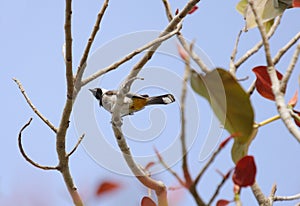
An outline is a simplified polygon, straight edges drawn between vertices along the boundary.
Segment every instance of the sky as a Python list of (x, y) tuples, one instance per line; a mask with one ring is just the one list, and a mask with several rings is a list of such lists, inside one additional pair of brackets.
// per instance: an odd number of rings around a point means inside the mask
[[(2, 143), (0, 147), (0, 160), (2, 164), (0, 175), (0, 205), (20, 205), (24, 206), (43, 205), (73, 205), (59, 172), (43, 171), (33, 167), (21, 157), (17, 144), (17, 138), (20, 128), (33, 116), (33, 122), (23, 133), (23, 145), (26, 152), (33, 160), (44, 165), (57, 165), (57, 159), (55, 151), (55, 135), (33, 112), (26, 103), (12, 78), (16, 78), (20, 80), (33, 103), (54, 125), (58, 126), (65, 99), (66, 87), (64, 62), (62, 54), (62, 47), (64, 43), (64, 1), (52, 1), (44, 2), (32, 0), (10, 1), (0, 1), (0, 25), (3, 30), (0, 34), (0, 82)], [(125, 200), (128, 205), (138, 205), (142, 197), (147, 195), (147, 191), (136, 179), (131, 176), (120, 154), (111, 129), (109, 113), (98, 106), (88, 89), (97, 86), (115, 90), (141, 56), (138, 56), (114, 71), (92, 82), (82, 89), (75, 106), (67, 139), (67, 147), (70, 151), (80, 135), (84, 132), (86, 136), (82, 144), (70, 159), (70, 167), (72, 175), (81, 195), (88, 206), (99, 205), (117, 205)], [(166, 42), (147, 64), (140, 74), (145, 80), (137, 80), (132, 87), (133, 91), (153, 95), (173, 93), (177, 101), (173, 104), (167, 106), (150, 107), (130, 117), (124, 118), (124, 131), (132, 152), (140, 165), (145, 165), (150, 161), (157, 161), (153, 147), (157, 148), (169, 164), (181, 175), (180, 152), (178, 137), (180, 130), (179, 99), (184, 65), (176, 53), (176, 37)], [(112, 63), (131, 51), (156, 37), (168, 23), (162, 2), (158, 1), (135, 1), (111, 1), (91, 51), (86, 75)], [(200, 1), (198, 10), (184, 20), (182, 32), (187, 39), (196, 41), (195, 51), (199, 52), (211, 68), (218, 67), (228, 69), (230, 57), (237, 34), (244, 25), (243, 19), (235, 9), (236, 1), (213, 1)], [(300, 192), (300, 183), (298, 174), (300, 149), (298, 144), (279, 120), (260, 129), (249, 150), (249, 154), (254, 156), (257, 166), (257, 181), (265, 194), (269, 194), (273, 183), (277, 184), (277, 196), (292, 195)], [(187, 107), (187, 138), (189, 149), (189, 167), (194, 178), (215, 146), (229, 134), (220, 128), (206, 101), (188, 88)], [(101, 5), (102, 1), (91, 0), (87, 1), (73, 1), (73, 67), (75, 72)], [(216, 172), (216, 168), (225, 173), (234, 166), (230, 157), (231, 142), (221, 153), (200, 182), (198, 187), (201, 197), (206, 201), (210, 198), (221, 178)], [(285, 12), (277, 31), (270, 41), (273, 56), (300, 30), (299, 9), (291, 9)], [(255, 113), (255, 121), (260, 122), (276, 114), (275, 103), (261, 97), (256, 92), (250, 97)], [(255, 78), (250, 69), (258, 65), (265, 65), (264, 53), (260, 51), (242, 66), (237, 73), (238, 78), (250, 77), (241, 83), (246, 90)], [(237, 59), (260, 40), (258, 29), (253, 29), (242, 35), (238, 49)], [(182, 189), (175, 191), (169, 191), (170, 205), (195, 205), (191, 196)], [(95, 198), (96, 187), (105, 180), (120, 182), (122, 188), (114, 193)], [(168, 187), (178, 186), (177, 181), (157, 164), (153, 169), (154, 177), (164, 181)], [(290, 98), (298, 87), (299, 62), (288, 85), (286, 101)], [(229, 180), (216, 199), (233, 199), (233, 184)], [(256, 201), (248, 187), (242, 191), (241, 197), (244, 205), (255, 205)], [(282, 59), (277, 66), (278, 70), (284, 73), (294, 50), (294, 46)], [(186, 1), (170, 1), (173, 12), (183, 7)], [(276, 205), (295, 205), (298, 201), (276, 203)]]

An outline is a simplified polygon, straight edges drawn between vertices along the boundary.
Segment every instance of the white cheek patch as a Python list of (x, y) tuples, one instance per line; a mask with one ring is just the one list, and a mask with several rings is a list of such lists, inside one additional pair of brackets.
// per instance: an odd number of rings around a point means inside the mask
[(169, 97), (163, 97), (162, 99), (164, 103), (168, 104), (174, 102), (172, 101), (174, 100)]

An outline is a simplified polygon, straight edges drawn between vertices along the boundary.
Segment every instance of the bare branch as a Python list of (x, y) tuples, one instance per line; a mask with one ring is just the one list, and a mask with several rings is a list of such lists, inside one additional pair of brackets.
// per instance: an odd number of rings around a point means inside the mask
[(226, 177), (226, 175), (223, 175), (223, 177), (221, 181), (218, 185), (214, 193), (210, 199), (207, 205), (212, 205), (212, 203), (215, 199), (219, 193), (221, 189), (225, 183), (225, 182), (230, 178)]
[(247, 93), (250, 95), (252, 95), (255, 89), (256, 80), (254, 80), (251, 84), (249, 88), (248, 89)]
[(177, 180), (180, 184), (181, 185), (184, 187), (186, 187), (186, 183), (182, 180), (176, 172), (170, 168), (160, 155), (160, 154), (157, 153), (158, 158), (160, 163), (162, 164), (164, 168), (168, 170)]
[(30, 159), (25, 152), (23, 148), (22, 141), (22, 134), (23, 130), (25, 130), (30, 124), (32, 120), (32, 118), (29, 119), (29, 120), (21, 129), (18, 136), (18, 143), (19, 149), (22, 155), (25, 159), (27, 161), (32, 165), (35, 167), (36, 167), (40, 169), (47, 170), (56, 170), (59, 168), (55, 167), (49, 166), (44, 166), (37, 163)]
[(186, 184), (189, 188), (192, 184), (192, 179), (189, 171), (187, 159), (187, 152), (185, 130), (185, 104), (187, 88), (187, 82), (190, 76), (191, 71), (189, 59), (188, 57), (185, 62), (185, 69), (183, 78), (182, 83), (182, 87), (180, 103), (181, 124), (181, 131), (180, 138), (181, 142), (182, 160), (182, 168)]
[(82, 137), (81, 135), (73, 149), (67, 154), (67, 157), (70, 157), (76, 150), (80, 144), (83, 139), (85, 135), (86, 134), (82, 134)]
[(280, 49), (273, 59), (274, 64), (276, 65), (284, 54), (300, 39), (300, 32), (296, 34), (285, 46)]
[(73, 80), (72, 61), (72, 35), (71, 26), (72, 6), (72, 1), (70, 0), (66, 0), (65, 17), (65, 23), (64, 27), (65, 33), (65, 46), (66, 44), (65, 53), (65, 58), (66, 70), (67, 90), (67, 97), (70, 99), (72, 99), (73, 95), (73, 88), (74, 90), (73, 84)]
[(100, 24), (106, 10), (108, 6), (109, 0), (105, 0), (97, 16), (96, 23), (95, 21), (94, 27), (91, 34), (89, 38), (85, 49), (81, 59), (80, 63), (78, 67), (77, 73), (76, 75), (75, 86), (77, 90), (81, 87), (81, 84), (82, 76), (85, 70), (86, 64), (87, 59), (92, 45), (97, 34), (100, 28)]
[[(193, 60), (199, 67), (202, 71), (206, 73), (210, 71), (210, 70), (207, 66), (202, 60), (194, 51), (189, 49), (189, 46), (187, 42), (181, 32), (178, 32), (177, 35), (177, 37), (180, 43), (185, 50), (190, 56)], [(169, 21), (172, 21), (173, 17), (170, 4), (169, 4), (168, 0), (162, 0), (165, 7), (166, 14)]]
[(289, 80), (292, 73), (298, 60), (298, 58), (300, 54), (300, 44), (298, 44), (293, 56), (289, 65), (286, 71), (286, 72), (281, 80), (280, 85), (280, 89), (283, 94), (285, 92), (288, 81)]
[(142, 52), (157, 44), (162, 42), (170, 38), (176, 34), (177, 33), (178, 33), (181, 28), (182, 27), (177, 27), (177, 29), (161, 37), (159, 37), (143, 46), (130, 53), (123, 58), (107, 67), (100, 70), (83, 80), (81, 84), (83, 86), (87, 84), (95, 79), (108, 72), (117, 68), (122, 64), (133, 58), (133, 57)]
[[(165, 185), (161, 181), (157, 181), (153, 179), (146, 174), (144, 172), (137, 164), (133, 158), (130, 149), (122, 132), (121, 125), (114, 124), (116, 123), (112, 121), (112, 128), (117, 141), (119, 147), (128, 166), (138, 180), (145, 186), (149, 188), (154, 190), (156, 192), (158, 199), (159, 206), (163, 206), (167, 205), (167, 190)], [(112, 120), (113, 121), (113, 117)]]
[(261, 190), (257, 182), (255, 182), (251, 187), (253, 193), (256, 199), (259, 204), (259, 205), (264, 206), (272, 206), (269, 203), (269, 201), (267, 197), (265, 197), (265, 196)]
[(291, 117), (289, 110), (285, 104), (284, 95), (281, 91), (280, 88), (280, 84), (275, 70), (273, 61), (271, 57), (270, 47), (268, 39), (266, 33), (265, 29), (260, 18), (257, 14), (257, 12), (252, 0), (249, 0), (249, 4), (252, 10), (261, 35), (264, 46), (266, 59), (268, 67), (268, 72), (271, 80), (272, 86), (272, 90), (275, 97), (276, 106), (280, 116), (287, 128), (290, 132), (296, 139), (299, 143), (300, 141), (300, 132), (294, 123)]
[(57, 132), (57, 128), (46, 118), (45, 118), (33, 104), (27, 95), (24, 88), (23, 87), (20, 81), (15, 78), (13, 78), (13, 79), (18, 86), (26, 101), (31, 108), (44, 123), (51, 129), (56, 133)]
[(276, 196), (274, 197), (274, 201), (288, 201), (300, 199), (300, 193), (298, 193), (298, 194), (290, 196)]
[[(184, 7), (169, 23), (165, 29), (159, 36), (160, 37), (161, 37), (175, 30), (176, 30), (176, 28), (180, 27), (182, 21), (193, 7), (201, 0), (189, 0), (187, 4)], [(151, 48), (141, 59), (137, 64), (135, 64), (130, 73), (127, 77), (127, 79), (130, 79), (138, 75), (138, 74), (146, 63), (150, 60), (153, 55), (160, 45), (162, 43), (159, 43), (155, 45), (151, 47)], [(126, 93), (129, 91), (125, 91)]]
[(215, 159), (222, 149), (222, 147), (218, 147), (218, 149), (212, 154), (210, 158), (206, 163), (199, 173), (196, 177), (194, 181), (194, 185), (197, 185), (199, 181), (205, 172)]
[[(239, 67), (248, 59), (260, 49), (263, 45), (263, 41), (261, 39), (261, 41), (257, 43), (254, 47), (246, 52), (235, 64), (235, 68), (237, 69)], [(282, 15), (278, 16), (276, 19), (267, 36), (268, 40), (269, 39), (272, 37), (279, 25), (282, 17)]]
[(234, 48), (231, 55), (230, 60), (230, 68), (229, 70), (232, 75), (235, 75), (237, 68), (236, 68), (234, 63), (236, 56), (239, 42), (241, 34), (242, 34), (242, 30), (240, 30), (237, 36)]

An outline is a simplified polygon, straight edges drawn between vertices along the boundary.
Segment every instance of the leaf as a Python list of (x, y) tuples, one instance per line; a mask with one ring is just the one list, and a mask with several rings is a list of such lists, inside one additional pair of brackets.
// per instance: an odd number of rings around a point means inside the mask
[(145, 195), (142, 199), (141, 204), (141, 206), (156, 206), (156, 203), (150, 198), (146, 196)]
[[(258, 16), (261, 17), (263, 23), (270, 22), (266, 24), (265, 25), (267, 32), (272, 24), (273, 23), (269, 20), (272, 20), (283, 13), (285, 9), (289, 7), (285, 2), (281, 2), (285, 0), (278, 1), (274, 0), (256, 0), (254, 2)], [(246, 30), (253, 28), (257, 26), (254, 15), (250, 6), (247, 0), (242, 0), (237, 4), (236, 9), (239, 13), (241, 13), (246, 21)]]
[(232, 178), (234, 183), (239, 186), (241, 187), (245, 187), (253, 185), (255, 181), (256, 173), (256, 165), (253, 156), (245, 156), (237, 162), (236, 167), (233, 174)]
[(182, 59), (182, 60), (187, 61), (189, 57), (186, 51), (179, 45), (177, 45), (177, 49), (179, 54)]
[(289, 100), (288, 105), (288, 106), (292, 107), (292, 108), (296, 106), (298, 99), (298, 91), (297, 89), (293, 97)]
[(242, 157), (247, 154), (250, 143), (256, 134), (257, 130), (253, 134), (254, 115), (249, 96), (231, 74), (228, 71), (218, 68), (209, 72), (204, 76), (193, 71), (191, 77), (191, 85), (193, 90), (208, 100), (216, 116), (224, 127), (231, 135), (236, 137), (233, 146), (239, 145), (241, 149), (235, 149), (232, 153), (232, 158), (234, 162), (238, 161)]
[(253, 130), (254, 118), (254, 114), (248, 94), (244, 90), (232, 75), (228, 71), (218, 68), (209, 72), (204, 76), (192, 71), (191, 80), (191, 85), (195, 92), (196, 92), (208, 100), (215, 114), (218, 118), (221, 123), (230, 134), (234, 134), (240, 142), (246, 143)]
[(97, 190), (96, 193), (97, 196), (102, 196), (104, 194), (110, 193), (120, 188), (120, 184), (115, 182), (109, 181), (105, 181), (103, 182), (99, 185)]
[(293, 0), (292, 5), (293, 8), (300, 7), (300, 0)]
[[(274, 101), (275, 99), (271, 86), (272, 86), (271, 80), (268, 73), (267, 68), (266, 66), (258, 66), (252, 69), (256, 76), (256, 80), (255, 85), (257, 90), (260, 95), (270, 100)], [(277, 77), (280, 81), (282, 78), (282, 74), (276, 70)]]
[(236, 9), (240, 14), (244, 16), (246, 8), (247, 8), (248, 2), (247, 0), (241, 0), (241, 2), (240, 0), (236, 6)]
[(230, 201), (222, 199), (220, 200), (218, 200), (217, 204), (216, 202), (216, 206), (227, 206), (230, 202)]
[(153, 161), (151, 161), (143, 168), (147, 171), (157, 163)]
[(196, 5), (187, 13), (190, 14), (191, 14), (195, 12), (198, 8), (198, 6)]
[(267, 33), (269, 32), (274, 23), (274, 19), (272, 19), (270, 20), (263, 23), (263, 24), (265, 28)]
[(248, 149), (252, 141), (256, 136), (258, 131), (258, 127), (254, 127), (256, 128), (253, 128), (252, 134), (248, 137), (248, 141), (246, 142), (242, 142), (238, 139), (240, 138), (235, 138), (235, 140), (231, 150), (231, 154), (233, 162), (236, 163), (242, 158), (248, 154)]
[(295, 123), (299, 128), (300, 126), (300, 120), (299, 122), (300, 117), (300, 112), (295, 110), (292, 111), (299, 117), (299, 118), (293, 117)]

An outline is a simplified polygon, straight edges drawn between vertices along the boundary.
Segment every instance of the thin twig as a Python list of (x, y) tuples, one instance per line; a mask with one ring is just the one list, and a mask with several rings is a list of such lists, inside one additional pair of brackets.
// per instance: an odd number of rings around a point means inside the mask
[(18, 86), (26, 101), (31, 108), (44, 123), (51, 129), (56, 133), (57, 133), (57, 129), (48, 119), (44, 117), (41, 113), (33, 104), (27, 95), (24, 88), (23, 87), (20, 81), (15, 78), (13, 78), (13, 79)]
[(182, 168), (185, 180), (188, 187), (192, 184), (192, 179), (189, 171), (187, 159), (187, 155), (188, 155), (187, 151), (185, 129), (185, 106), (187, 87), (187, 82), (190, 76), (191, 71), (189, 58), (188, 57), (185, 61), (185, 69), (183, 78), (182, 83), (182, 87), (180, 103), (181, 124), (181, 131), (180, 138), (181, 142), (182, 160)]
[[(260, 49), (263, 45), (263, 41), (261, 40), (251, 49), (246, 52), (235, 64), (235, 68), (237, 69), (239, 67), (248, 59)], [(273, 25), (268, 33), (267, 38), (270, 39), (272, 37), (279, 25), (282, 17), (282, 15), (278, 16), (280, 17), (277, 17)]]
[(249, 87), (247, 91), (247, 93), (251, 96), (253, 93), (255, 89), (256, 80), (254, 80)]
[(297, 42), (300, 38), (300, 32), (296, 34), (285, 46), (280, 49), (273, 59), (274, 64), (276, 65), (280, 60), (283, 55)]
[(76, 150), (82, 141), (85, 135), (86, 134), (82, 134), (78, 140), (76, 144), (72, 150), (67, 154), (67, 157), (70, 157)]
[[(190, 56), (193, 60), (199, 67), (202, 71), (206, 73), (210, 71), (210, 70), (208, 67), (202, 60), (193, 50), (191, 51), (187, 42), (181, 32), (178, 32), (177, 35), (177, 37), (180, 43), (185, 50)], [(164, 5), (167, 17), (169, 21), (172, 21), (173, 17), (171, 8), (170, 4), (168, 0), (162, 0)]]
[(274, 197), (274, 201), (289, 201), (293, 200), (300, 199), (300, 193), (295, 195), (289, 196), (276, 196)]
[(146, 44), (139, 48), (128, 54), (124, 57), (118, 61), (112, 64), (105, 68), (101, 69), (93, 74), (82, 81), (81, 85), (83, 86), (87, 84), (95, 79), (108, 72), (117, 68), (122, 64), (126, 62), (131, 59), (138, 54), (146, 50), (155, 45), (168, 39), (175, 35), (181, 28), (182, 27), (178, 27), (177, 29), (165, 35), (166, 36), (159, 37), (152, 41)]
[(294, 123), (291, 117), (290, 112), (285, 103), (284, 96), (280, 89), (280, 84), (278, 79), (277, 76), (273, 61), (271, 57), (270, 46), (266, 33), (265, 29), (260, 18), (257, 13), (256, 9), (254, 5), (253, 0), (249, 0), (249, 4), (253, 12), (255, 19), (256, 22), (258, 26), (264, 46), (266, 59), (268, 67), (268, 73), (271, 80), (272, 86), (272, 90), (275, 97), (275, 100), (277, 108), (282, 120), (291, 134), (293, 135), (298, 142), (300, 142), (300, 132)]
[(288, 81), (289, 80), (292, 73), (295, 67), (298, 60), (298, 58), (300, 54), (300, 44), (298, 44), (292, 58), (290, 63), (284, 75), (281, 80), (280, 85), (280, 89), (283, 94), (285, 92)]
[[(159, 36), (160, 37), (161, 37), (175, 30), (176, 30), (176, 28), (180, 27), (182, 21), (190, 11), (200, 0), (189, 0), (188, 2), (180, 12), (172, 19), (164, 30)], [(141, 59), (137, 64), (136, 63), (127, 77), (129, 79), (130, 79), (138, 75), (138, 74), (146, 63), (149, 61), (155, 52), (161, 44), (162, 43), (159, 43), (155, 45), (151, 47), (151, 48)], [(129, 91), (125, 91), (126, 93)]]
[(87, 43), (79, 65), (77, 70), (75, 84), (76, 89), (78, 90), (81, 88), (81, 84), (82, 76), (84, 72), (86, 67), (86, 63), (91, 47), (98, 32), (100, 28), (100, 24), (103, 17), (108, 6), (109, 0), (105, 0), (97, 16), (97, 18), (90, 36)]
[(59, 169), (57, 167), (49, 166), (44, 166), (37, 163), (30, 159), (25, 152), (23, 148), (22, 141), (22, 134), (23, 130), (25, 130), (30, 124), (32, 120), (32, 118), (29, 119), (29, 120), (21, 129), (18, 136), (18, 146), (20, 151), (22, 155), (25, 159), (27, 161), (32, 165), (35, 167), (36, 167), (40, 169), (47, 170), (55, 170)]
[(165, 161), (161, 158), (159, 158), (160, 163), (162, 164), (164, 168), (168, 170), (177, 180), (180, 184), (181, 186), (186, 187), (186, 185), (185, 181), (183, 181), (175, 171), (170, 168), (172, 167), (169, 167)]
[(242, 30), (240, 30), (237, 36), (235, 44), (230, 58), (230, 68), (229, 70), (231, 74), (235, 76), (235, 75), (237, 68), (236, 68), (234, 63), (235, 61), (238, 48), (239, 41), (242, 33)]
[(214, 193), (210, 199), (207, 205), (212, 205), (212, 203), (215, 199), (219, 193), (221, 189), (225, 183), (229, 178), (225, 175), (223, 175), (223, 177), (221, 181), (218, 185)]
[(197, 185), (199, 181), (205, 172), (215, 159), (222, 149), (222, 147), (218, 147), (217, 151), (216, 149), (215, 152), (211, 155), (210, 159), (209, 159), (201, 170), (196, 177), (194, 181), (194, 184)]

